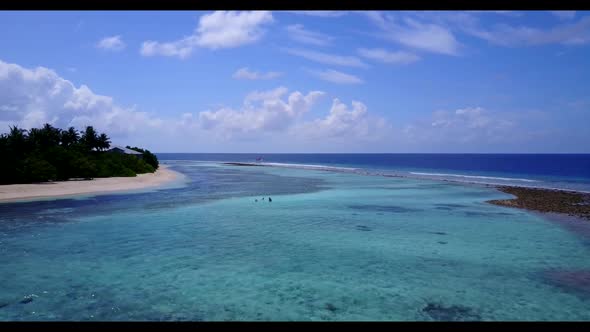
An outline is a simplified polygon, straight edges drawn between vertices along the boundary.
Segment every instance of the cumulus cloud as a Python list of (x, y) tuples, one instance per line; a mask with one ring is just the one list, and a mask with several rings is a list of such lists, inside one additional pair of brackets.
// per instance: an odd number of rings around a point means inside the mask
[(358, 77), (353, 75), (330, 69), (327, 70), (319, 71), (309, 71), (312, 75), (322, 80), (334, 83), (341, 84), (361, 84), (365, 82)]
[(0, 131), (6, 131), (9, 125), (17, 125), (24, 128), (38, 127), (45, 123), (49, 123), (62, 128), (73, 126), (80, 128), (87, 125), (92, 125), (104, 131), (108, 131), (110, 135), (125, 135), (134, 131), (149, 128), (160, 128), (161, 120), (151, 117), (147, 113), (139, 112), (132, 108), (127, 108), (116, 105), (111, 97), (96, 94), (84, 85), (76, 87), (69, 81), (58, 76), (55, 71), (42, 67), (27, 69), (15, 64), (10, 64), (0, 60), (0, 106)]
[(322, 33), (306, 30), (302, 24), (296, 24), (285, 27), (291, 39), (301, 43), (309, 44), (319, 46), (325, 46), (331, 43), (332, 37)]
[(306, 122), (294, 127), (293, 131), (299, 136), (309, 140), (323, 139), (338, 140), (342, 142), (342, 138), (365, 141), (372, 141), (383, 138), (391, 127), (384, 119), (369, 117), (366, 105), (358, 101), (352, 101), (350, 110), (346, 104), (342, 103), (339, 99), (335, 98), (329, 113), (326, 117)]
[[(341, 139), (329, 141), (336, 145), (325, 146), (328, 150), (352, 139), (371, 140), (388, 125), (385, 121), (369, 117), (366, 106), (360, 102), (354, 101), (351, 109), (335, 99), (329, 114), (324, 118), (318, 118), (312, 110), (326, 93), (314, 90), (306, 92), (291, 91), (282, 86), (272, 90), (254, 91), (245, 96), (243, 104), (237, 107), (219, 107), (210, 110), (190, 112), (174, 117), (163, 117), (140, 111), (136, 106), (126, 107), (116, 103), (112, 97), (98, 94), (85, 85), (76, 86), (50, 69), (42, 67), (31, 69), (0, 61), (0, 132), (7, 132), (11, 124), (27, 129), (48, 123), (61, 128), (73, 126), (79, 129), (90, 124), (100, 131), (105, 132), (118, 144), (137, 144), (161, 151), (194, 151), (196, 146), (203, 151), (211, 151), (213, 146), (227, 150), (227, 146), (250, 148), (260, 145), (246, 145), (264, 141), (270, 136), (272, 141), (285, 142), (305, 141), (305, 135), (318, 138)], [(211, 138), (215, 138), (213, 145), (205, 145)]]
[(308, 50), (302, 49), (298, 49), (288, 48), (283, 50), (287, 52), (287, 53), (320, 63), (331, 65), (345, 66), (366, 68), (368, 65), (358, 58), (353, 56), (345, 56), (327, 53)]
[(234, 79), (255, 80), (268, 80), (280, 77), (283, 73), (270, 71), (272, 72), (263, 73), (255, 71), (251, 71), (248, 67), (238, 69), (232, 76)]
[(285, 87), (279, 87), (273, 90), (261, 91), (255, 91), (247, 95), (242, 106), (238, 108), (222, 107), (212, 110), (184, 114), (178, 123), (182, 130), (199, 131), (208, 133), (218, 141), (229, 142), (263, 140), (269, 137), (286, 142), (307, 142), (315, 140), (322, 140), (318, 144), (330, 149), (345, 144), (372, 142), (385, 138), (391, 131), (391, 126), (385, 119), (370, 116), (366, 105), (358, 101), (353, 101), (350, 108), (335, 98), (328, 114), (324, 117), (307, 120), (310, 116), (311, 111), (326, 94), (321, 91), (310, 91), (305, 94), (298, 91), (291, 92)]
[(100, 40), (96, 45), (98, 48), (106, 50), (117, 51), (123, 50), (126, 46), (126, 45), (123, 41), (120, 35), (114, 35), (116, 36), (106, 37)]
[(283, 130), (290, 126), (300, 116), (308, 111), (318, 100), (324, 93), (320, 91), (311, 91), (305, 95), (298, 91), (290, 93), (284, 101), (284, 97), (287, 93), (288, 89), (281, 87), (274, 90), (262, 92), (256, 92), (249, 94), (246, 98), (243, 108), (237, 110), (229, 108), (223, 108), (213, 111), (203, 111), (198, 114), (198, 118), (201, 128), (209, 130), (215, 129), (221, 132), (226, 138), (236, 135), (278, 131)]
[(420, 57), (412, 53), (401, 51), (392, 52), (379, 48), (372, 49), (360, 48), (357, 52), (362, 56), (366, 58), (384, 63), (395, 64), (407, 64), (412, 63), (418, 61)]
[(186, 58), (192, 53), (195, 48), (200, 47), (211, 49), (233, 48), (253, 43), (259, 40), (265, 33), (263, 26), (274, 21), (271, 13), (267, 11), (244, 11), (240, 12), (232, 11), (215, 11), (215, 12), (201, 16), (197, 27), (192, 35), (171, 42), (145, 41), (140, 50), (140, 54), (147, 56), (153, 56), (157, 55), (166, 56), (173, 56), (181, 58)]

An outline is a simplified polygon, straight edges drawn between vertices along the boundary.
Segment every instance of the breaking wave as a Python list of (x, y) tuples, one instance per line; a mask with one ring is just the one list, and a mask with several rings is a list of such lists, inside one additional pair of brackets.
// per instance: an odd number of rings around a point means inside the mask
[(247, 166), (258, 166), (277, 167), (313, 170), (334, 172), (349, 173), (362, 175), (405, 178), (422, 179), (469, 184), (486, 185), (506, 185), (520, 187), (539, 188), (583, 192), (589, 192), (568, 186), (561, 187), (561, 185), (555, 186), (558, 183), (553, 184), (538, 180), (522, 178), (497, 177), (446, 173), (435, 173), (386, 170), (380, 170), (361, 168), (321, 165), (287, 163), (262, 162), (223, 162), (223, 164), (229, 164)]
[(495, 180), (508, 181), (534, 182), (538, 182), (540, 181), (530, 179), (516, 178), (496, 177), (484, 176), (468, 175), (458, 174), (436, 173), (411, 172), (409, 174), (428, 176), (449, 177), (453, 177), (471, 179)]

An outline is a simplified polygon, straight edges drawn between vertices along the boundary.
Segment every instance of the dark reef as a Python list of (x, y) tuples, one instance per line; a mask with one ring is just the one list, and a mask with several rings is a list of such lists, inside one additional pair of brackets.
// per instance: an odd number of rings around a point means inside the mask
[(491, 200), (487, 203), (503, 206), (520, 208), (538, 211), (548, 213), (546, 212), (560, 213), (578, 217), (590, 220), (590, 194), (570, 191), (556, 190), (535, 188), (515, 187), (501, 186), (496, 188), (503, 192), (517, 196), (513, 199), (497, 200)]
[(223, 165), (240, 166), (258, 166), (260, 167), (265, 165), (261, 165), (252, 163), (234, 162), (224, 162)]

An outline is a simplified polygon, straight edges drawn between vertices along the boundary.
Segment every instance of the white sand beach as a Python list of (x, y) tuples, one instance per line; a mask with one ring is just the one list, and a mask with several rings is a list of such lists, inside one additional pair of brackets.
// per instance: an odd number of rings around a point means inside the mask
[(135, 190), (159, 186), (177, 179), (182, 175), (179, 173), (168, 169), (166, 165), (160, 165), (158, 170), (154, 173), (140, 174), (135, 177), (122, 177), (100, 178), (88, 180), (63, 181), (32, 184), (22, 184), (0, 185), (0, 202), (8, 202), (32, 199), (39, 199), (73, 195), (105, 193), (110, 192)]

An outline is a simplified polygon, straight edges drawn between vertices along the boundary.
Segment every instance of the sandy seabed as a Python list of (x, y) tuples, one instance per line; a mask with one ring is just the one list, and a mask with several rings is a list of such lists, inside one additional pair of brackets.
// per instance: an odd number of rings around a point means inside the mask
[(100, 178), (89, 180), (62, 181), (30, 184), (22, 184), (0, 185), (0, 202), (6, 202), (57, 197), (84, 194), (92, 194), (135, 190), (159, 186), (177, 179), (182, 175), (180, 173), (170, 170), (164, 165), (160, 165), (159, 169), (154, 173), (139, 174), (135, 177), (122, 177)]

